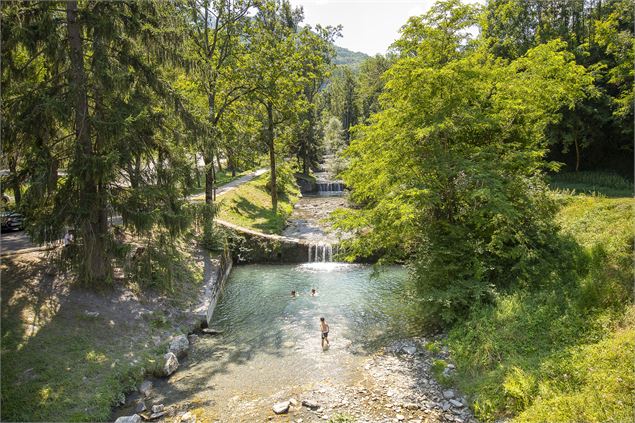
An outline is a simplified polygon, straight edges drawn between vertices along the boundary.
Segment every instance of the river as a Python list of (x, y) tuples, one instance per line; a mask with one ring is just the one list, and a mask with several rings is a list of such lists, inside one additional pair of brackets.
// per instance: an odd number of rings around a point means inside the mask
[[(186, 401), (199, 410), (200, 418), (226, 421), (231, 414), (231, 421), (249, 421), (269, 412), (271, 404), (282, 391), (284, 396), (295, 395), (319, 385), (356, 384), (365, 358), (389, 341), (410, 335), (408, 320), (401, 309), (405, 271), (398, 267), (385, 268), (378, 271), (369, 266), (334, 263), (317, 263), (300, 265), (249, 265), (236, 267), (229, 278), (216, 309), (210, 326), (221, 331), (221, 335), (200, 337), (191, 350), (188, 358), (169, 381), (157, 381), (157, 400), (172, 404)], [(330, 326), (330, 348), (323, 351), (320, 344), (319, 317), (324, 317)], [(297, 297), (290, 296), (291, 289), (299, 292)], [(317, 290), (317, 296), (309, 295), (312, 288)]]

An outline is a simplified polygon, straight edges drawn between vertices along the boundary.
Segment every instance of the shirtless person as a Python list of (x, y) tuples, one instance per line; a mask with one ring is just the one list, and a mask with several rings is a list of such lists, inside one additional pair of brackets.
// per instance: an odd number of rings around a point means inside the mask
[(320, 317), (320, 321), (321, 339), (322, 348), (324, 349), (324, 344), (326, 340), (326, 346), (330, 346), (329, 339), (328, 341), (329, 326), (325, 321), (324, 317)]

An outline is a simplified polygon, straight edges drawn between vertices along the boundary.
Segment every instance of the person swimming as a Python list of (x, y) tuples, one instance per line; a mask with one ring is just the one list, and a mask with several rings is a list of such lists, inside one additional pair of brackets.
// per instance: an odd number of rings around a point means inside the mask
[(310, 294), (312, 296), (317, 296), (317, 292), (315, 288), (312, 288)]
[(291, 297), (296, 297), (297, 295), (296, 291), (294, 290), (292, 290), (291, 293)]

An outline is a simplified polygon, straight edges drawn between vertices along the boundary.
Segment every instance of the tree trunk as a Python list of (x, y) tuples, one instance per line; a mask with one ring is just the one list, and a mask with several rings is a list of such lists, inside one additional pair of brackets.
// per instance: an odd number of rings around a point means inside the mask
[(205, 202), (208, 204), (212, 204), (215, 200), (215, 173), (213, 157), (204, 156), (205, 169)]
[(216, 158), (218, 170), (218, 172), (222, 172), (222, 168), (220, 156), (219, 154), (216, 154)]
[(71, 73), (70, 83), (75, 102), (75, 130), (77, 143), (74, 158), (79, 186), (79, 204), (88, 209), (79, 211), (77, 222), (79, 226), (79, 234), (83, 242), (83, 247), (79, 250), (83, 256), (80, 263), (80, 277), (87, 283), (101, 283), (108, 279), (110, 268), (105, 249), (107, 226), (105, 210), (102, 203), (103, 199), (99, 191), (100, 187), (92, 171), (95, 169), (89, 168), (95, 156), (91, 142), (88, 109), (87, 83), (83, 60), (84, 56), (81, 35), (81, 26), (77, 19), (78, 9), (77, 0), (68, 0), (66, 4), (68, 36), (70, 51)]
[(576, 153), (576, 164), (575, 171), (577, 172), (579, 171), (581, 156), (580, 149), (576, 134), (574, 134), (574, 142)]
[(21, 202), (21, 194), (20, 183), (19, 178), (17, 172), (17, 164), (15, 158), (9, 157), (8, 164), (11, 177), (10, 178), (10, 183), (12, 190), (14, 194), (14, 199), (16, 206), (19, 206)]
[(271, 182), (271, 188), (272, 209), (274, 213), (277, 213), (277, 207), (278, 203), (277, 192), (276, 169), (275, 155), (274, 132), (273, 110), (273, 106), (269, 103), (267, 106), (267, 110), (268, 124), (266, 133), (267, 137), (267, 143), (269, 151), (270, 163), (270, 170), (271, 174), (270, 178)]

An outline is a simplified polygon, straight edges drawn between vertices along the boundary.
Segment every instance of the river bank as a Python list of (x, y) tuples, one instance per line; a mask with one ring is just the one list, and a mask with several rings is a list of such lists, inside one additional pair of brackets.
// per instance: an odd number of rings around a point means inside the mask
[(205, 274), (213, 275), (220, 263), (218, 258), (210, 257), (196, 249), (185, 253), (189, 270), (182, 275), (171, 294), (127, 283), (122, 279), (115, 279), (111, 286), (98, 290), (84, 288), (78, 285), (72, 272), (66, 271), (57, 251), (28, 253), (2, 259), (2, 421), (106, 421), (110, 419), (113, 405), (125, 403), (126, 393), (137, 389), (145, 374), (161, 363), (171, 340), (196, 328), (205, 312), (200, 296), (205, 290)]

